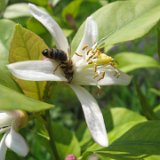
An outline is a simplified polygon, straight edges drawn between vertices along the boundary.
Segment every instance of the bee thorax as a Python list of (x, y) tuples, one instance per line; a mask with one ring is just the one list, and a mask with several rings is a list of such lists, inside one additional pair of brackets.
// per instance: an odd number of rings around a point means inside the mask
[(42, 53), (45, 57), (56, 60), (58, 63), (59, 61), (59, 65), (54, 69), (54, 73), (56, 71), (59, 66), (62, 70), (65, 76), (69, 83), (72, 81), (73, 77), (73, 66), (72, 61), (68, 59), (67, 54), (63, 51), (58, 49), (52, 48), (48, 48), (50, 49), (46, 49), (42, 51)]

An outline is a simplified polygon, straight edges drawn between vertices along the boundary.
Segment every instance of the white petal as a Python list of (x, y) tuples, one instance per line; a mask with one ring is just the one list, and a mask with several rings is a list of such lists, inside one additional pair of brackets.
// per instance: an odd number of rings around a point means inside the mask
[[(120, 71), (109, 65), (105, 66), (100, 66), (97, 70), (97, 72), (101, 72), (101, 73), (105, 72), (105, 76), (100, 76), (96, 78), (94, 78), (95, 73), (94, 69), (95, 71), (94, 67), (89, 68), (85, 68), (81, 70), (77, 70), (74, 75), (73, 83), (79, 84), (82, 85), (128, 85), (130, 82), (132, 78), (132, 77)], [(103, 79), (99, 80), (97, 80), (101, 78)]]
[(45, 26), (51, 34), (55, 40), (57, 48), (62, 50), (66, 52), (67, 54), (69, 50), (69, 48), (68, 42), (66, 38), (67, 37), (65, 37), (63, 32), (60, 27), (54, 19), (46, 12), (42, 10), (36, 6), (32, 4), (29, 4), (30, 11), (31, 13), (34, 17), (35, 18)]
[(38, 60), (40, 61), (26, 61), (14, 63), (7, 65), (8, 68), (14, 76), (20, 79), (26, 80), (37, 81), (67, 81), (63, 74), (63, 73), (60, 67), (59, 66), (55, 72), (54, 71), (58, 64), (56, 64), (50, 61), (42, 61)]
[(5, 142), (6, 146), (12, 150), (19, 155), (24, 157), (28, 154), (29, 150), (28, 145), (27, 145), (25, 140), (24, 139), (19, 133), (15, 132), (16, 131), (12, 128), (8, 134), (7, 135), (5, 139)]
[(100, 85), (127, 85), (131, 82), (132, 76), (130, 76), (118, 70), (115, 70), (113, 67), (112, 69), (107, 71), (104, 78), (97, 83)]
[(16, 115), (14, 111), (10, 111), (0, 110), (0, 133), (2, 133), (9, 129), (10, 128), (12, 123), (13, 123), (16, 118)]
[(70, 86), (74, 91), (79, 99), (81, 103), (84, 114), (86, 121), (87, 124), (93, 138), (96, 142), (102, 146), (108, 146), (108, 142), (107, 135), (103, 118), (102, 114), (96, 101), (93, 97), (87, 90), (82, 87), (74, 85), (70, 85)]
[(1, 140), (0, 145), (0, 160), (5, 160), (6, 153), (7, 151), (7, 147), (5, 143), (5, 139), (7, 134), (4, 134), (4, 135)]
[[(95, 43), (96, 43), (98, 34), (98, 30), (96, 22), (95, 22), (91, 16), (89, 17), (88, 17), (86, 21), (84, 33), (81, 41), (76, 51), (76, 53), (83, 54), (87, 51), (82, 50), (82, 48), (86, 45), (89, 47), (87, 48), (92, 48)], [(76, 62), (81, 59), (81, 57), (76, 55), (77, 54), (74, 54), (73, 59), (74, 62)]]

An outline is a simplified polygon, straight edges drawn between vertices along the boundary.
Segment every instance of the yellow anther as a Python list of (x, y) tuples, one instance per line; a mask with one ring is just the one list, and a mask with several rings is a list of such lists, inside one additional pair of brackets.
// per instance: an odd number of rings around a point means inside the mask
[(91, 50), (92, 52), (92, 48), (90, 48), (87, 52), (87, 56)]
[(102, 74), (100, 78), (97, 80), (99, 81), (103, 79), (105, 75), (105, 72), (102, 72)]
[(97, 65), (95, 65), (94, 68), (94, 72), (97, 72)]
[(115, 72), (114, 76), (117, 78), (121, 77), (120, 76), (120, 72), (117, 70), (115, 70)]
[(91, 62), (88, 62), (88, 64), (93, 64), (92, 60)]
[(100, 75), (97, 73), (95, 73), (93, 77), (93, 79), (94, 79)]
[(84, 56), (83, 55), (75, 52), (76, 55), (80, 57)]
[(88, 48), (88, 45), (86, 45), (81, 49), (84, 50)]
[(90, 60), (94, 55), (93, 53), (92, 55), (90, 55), (86, 61), (89, 62)]

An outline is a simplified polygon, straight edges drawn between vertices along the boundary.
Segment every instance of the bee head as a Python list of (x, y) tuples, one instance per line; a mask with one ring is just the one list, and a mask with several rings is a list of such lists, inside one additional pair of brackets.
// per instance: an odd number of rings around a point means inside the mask
[(49, 49), (46, 49), (42, 51), (42, 54), (47, 57), (49, 51), (47, 50)]

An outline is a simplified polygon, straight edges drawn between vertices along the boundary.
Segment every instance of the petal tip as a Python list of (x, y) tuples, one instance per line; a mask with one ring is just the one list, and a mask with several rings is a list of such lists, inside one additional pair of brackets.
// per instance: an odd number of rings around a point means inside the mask
[(105, 136), (102, 137), (102, 136), (98, 138), (97, 136), (96, 139), (94, 139), (96, 143), (97, 143), (103, 147), (108, 147), (109, 145), (108, 139), (107, 135)]

